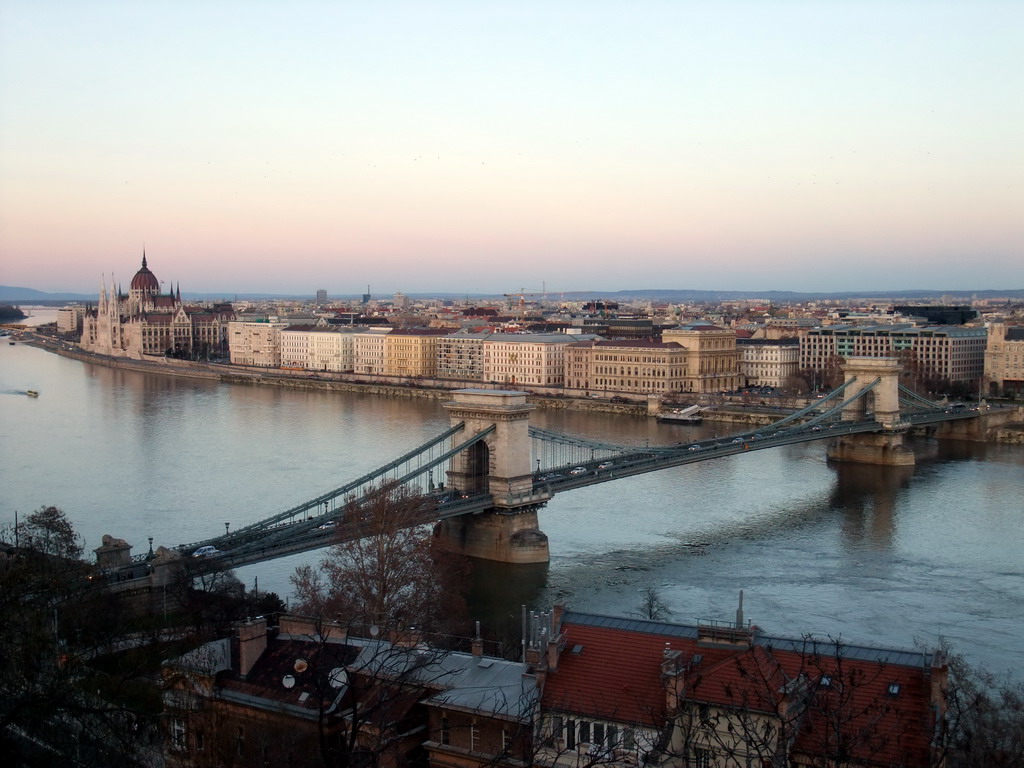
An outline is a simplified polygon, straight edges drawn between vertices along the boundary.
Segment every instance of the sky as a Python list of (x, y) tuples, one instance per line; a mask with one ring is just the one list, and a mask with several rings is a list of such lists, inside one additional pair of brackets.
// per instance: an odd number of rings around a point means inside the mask
[(513, 293), (659, 288), (762, 291), (1024, 288), (1024, 2), (921, 0), (496, 1), (452, 2), (200, 0), (0, 0), (0, 284), (50, 291), (96, 292), (103, 278), (128, 284), (145, 250), (153, 273), (187, 292), (363, 293)]

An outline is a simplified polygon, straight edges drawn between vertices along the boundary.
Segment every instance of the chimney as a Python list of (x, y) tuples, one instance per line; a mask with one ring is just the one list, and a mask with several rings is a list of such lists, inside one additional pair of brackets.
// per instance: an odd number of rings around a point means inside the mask
[(944, 650), (937, 649), (933, 652), (930, 673), (930, 701), (936, 716), (937, 721), (941, 721), (945, 714), (947, 703), (948, 675), (948, 661)]
[(267, 624), (266, 619), (261, 617), (250, 621), (242, 625), (239, 629), (239, 673), (244, 678), (252, 669), (255, 664), (266, 649), (267, 645)]
[(663, 652), (663, 659), (661, 665), (661, 673), (666, 695), (666, 707), (669, 714), (678, 712), (685, 693), (685, 666), (682, 662), (682, 651), (671, 649), (670, 644), (666, 643)]
[(483, 641), (480, 632), (480, 623), (478, 620), (475, 624), (476, 632), (471, 644), (472, 655), (476, 657), (483, 657)]

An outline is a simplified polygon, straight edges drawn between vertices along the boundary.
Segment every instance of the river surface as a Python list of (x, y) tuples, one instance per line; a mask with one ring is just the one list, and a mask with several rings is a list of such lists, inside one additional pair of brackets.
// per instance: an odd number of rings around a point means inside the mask
[[(541, 609), (561, 600), (574, 609), (617, 615), (638, 615), (644, 589), (655, 587), (674, 620), (733, 619), (740, 589), (747, 617), (772, 633), (829, 635), (850, 642), (903, 647), (946, 640), (976, 664), (1024, 677), (1024, 448), (923, 439), (912, 444), (919, 462), (911, 469), (826, 464), (823, 442), (783, 447), (709, 461), (559, 494), (539, 515), (550, 542), (551, 566), (520, 569), (482, 564), (476, 568), (473, 615), (495, 623), (517, 616), (520, 602)], [(448, 415), (437, 402), (235, 385), (122, 371), (71, 360), (21, 344), (0, 344), (0, 525), (47, 504), (62, 507), (92, 550), (105, 532), (126, 539), (141, 553), (153, 545), (193, 542), (263, 518), (363, 474), (444, 430)], [(698, 427), (660, 425), (644, 417), (538, 410), (534, 422), (546, 429), (622, 444), (664, 444), (736, 431), (731, 425), (706, 423)], [(315, 552), (239, 569), (242, 580), (289, 596), (289, 575), (297, 565), (319, 559)], [(27, 388), (40, 391), (38, 400), (24, 396)]]

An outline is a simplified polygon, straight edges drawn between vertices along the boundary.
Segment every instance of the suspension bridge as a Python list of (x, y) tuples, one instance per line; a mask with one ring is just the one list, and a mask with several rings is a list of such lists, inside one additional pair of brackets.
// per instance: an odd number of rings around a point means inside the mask
[[(913, 454), (902, 442), (910, 428), (977, 418), (978, 407), (939, 405), (899, 385), (899, 363), (893, 359), (853, 358), (845, 365), (846, 381), (826, 396), (772, 424), (718, 438), (660, 447), (617, 445), (544, 430), (530, 425), (531, 406), (522, 391), (458, 390), (448, 405), (451, 428), (385, 465), (332, 490), (234, 531), (174, 548), (186, 557), (206, 546), (204, 564), (216, 569), (246, 565), (307, 551), (366, 535), (369, 529), (363, 513), (384, 488), (400, 488), (418, 504), (408, 524), (436, 524), (435, 534), (442, 545), (471, 556), (514, 563), (547, 562), (547, 536), (539, 529), (537, 513), (554, 495), (588, 486), (721, 457), (810, 441), (829, 440), (829, 459), (881, 464), (913, 464)], [(143, 562), (152, 555), (139, 555), (132, 561)]]

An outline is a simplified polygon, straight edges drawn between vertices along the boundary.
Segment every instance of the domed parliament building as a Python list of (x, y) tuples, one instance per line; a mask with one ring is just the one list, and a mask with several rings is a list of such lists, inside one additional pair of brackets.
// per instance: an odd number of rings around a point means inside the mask
[(101, 287), (98, 307), (87, 310), (84, 317), (81, 344), (83, 349), (104, 355), (141, 359), (145, 356), (169, 356), (192, 359), (226, 356), (228, 348), (227, 335), (228, 323), (235, 317), (230, 304), (220, 304), (207, 308), (183, 305), (179, 288), (166, 294), (160, 294), (160, 282), (149, 268), (144, 251), (141, 267), (133, 277), (127, 295), (113, 285), (108, 292), (105, 279)]

